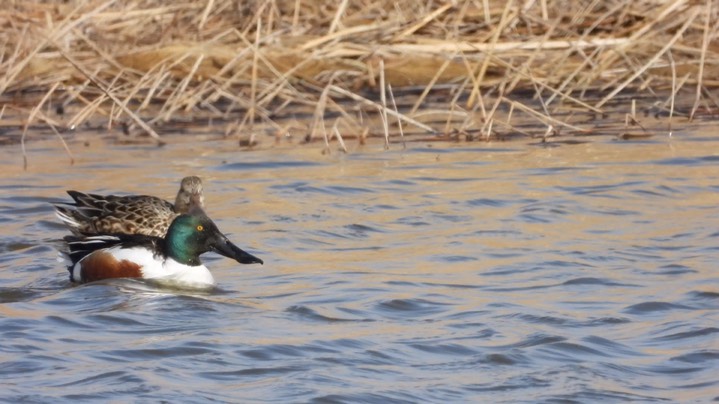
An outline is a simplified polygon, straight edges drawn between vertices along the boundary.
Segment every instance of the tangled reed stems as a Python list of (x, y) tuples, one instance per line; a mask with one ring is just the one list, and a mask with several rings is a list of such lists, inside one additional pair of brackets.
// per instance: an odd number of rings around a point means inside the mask
[(486, 140), (520, 135), (545, 138), (557, 133), (576, 135), (605, 133), (590, 123), (592, 118), (608, 112), (608, 106), (635, 107), (637, 100), (657, 115), (694, 117), (718, 114), (719, 98), (711, 91), (719, 86), (719, 9), (713, 0), (624, 0), (602, 1), (541, 0), (509, 1), (337, 0), (201, 0), (96, 0), (56, 2), (12, 0), (0, 13), (0, 103), (0, 134), (8, 143), (19, 127), (24, 137), (28, 130), (63, 133), (82, 126), (120, 128), (161, 141), (163, 133), (211, 124), (217, 133), (241, 137), (243, 146), (292, 135), (305, 141), (322, 140), (327, 146), (335, 140), (346, 151), (346, 140), (378, 136), (388, 144), (415, 138)]

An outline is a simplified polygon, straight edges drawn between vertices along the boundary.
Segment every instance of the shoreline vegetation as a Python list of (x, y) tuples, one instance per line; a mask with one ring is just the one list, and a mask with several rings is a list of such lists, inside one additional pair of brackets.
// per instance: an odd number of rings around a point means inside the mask
[(162, 143), (163, 133), (183, 133), (210, 126), (214, 133), (238, 139), (243, 147), (281, 142), (324, 142), (325, 146), (347, 151), (346, 142), (376, 137), (389, 143), (424, 139), (472, 141), (608, 134), (642, 137), (653, 133), (640, 125), (643, 114), (661, 117), (661, 127), (671, 134), (671, 126), (719, 115), (719, 3), (715, 1), (651, 0), (585, 1), (553, 0), (502, 1), (352, 0), (317, 1), (301, 0), (179, 0), (107, 0), (29, 1), (9, 0), (0, 12), (2, 50), (0, 61), (0, 144), (23, 144), (31, 136), (52, 135), (63, 141), (79, 127)]

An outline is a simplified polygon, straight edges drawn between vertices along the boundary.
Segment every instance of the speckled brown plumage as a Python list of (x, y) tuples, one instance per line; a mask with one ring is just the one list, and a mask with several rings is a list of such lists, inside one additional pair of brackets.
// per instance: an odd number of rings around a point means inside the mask
[(69, 228), (74, 235), (84, 236), (102, 234), (139, 234), (160, 237), (164, 237), (172, 221), (179, 215), (195, 209), (204, 209), (204, 202), (201, 179), (195, 176), (191, 176), (183, 179), (174, 205), (159, 198), (145, 195), (123, 196), (89, 194), (71, 190), (66, 192), (74, 199), (74, 204), (55, 205), (57, 215)]

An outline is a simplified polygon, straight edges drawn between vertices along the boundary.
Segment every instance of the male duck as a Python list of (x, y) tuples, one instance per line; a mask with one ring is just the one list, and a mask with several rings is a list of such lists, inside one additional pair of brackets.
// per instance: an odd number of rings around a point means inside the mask
[(69, 228), (75, 236), (87, 236), (101, 234), (137, 234), (160, 237), (164, 237), (172, 221), (181, 214), (186, 213), (195, 208), (203, 209), (204, 199), (201, 178), (194, 176), (188, 176), (182, 180), (174, 205), (157, 197), (144, 195), (122, 196), (89, 194), (71, 190), (66, 192), (73, 198), (74, 203), (64, 203), (68, 206), (55, 205), (56, 214)]
[(262, 260), (244, 251), (232, 243), (218, 229), (211, 219), (199, 210), (194, 210), (190, 213), (180, 215), (172, 222), (165, 238), (141, 235), (99, 235), (86, 237), (68, 236), (64, 238), (69, 248), (64, 254), (71, 262), (68, 268), (71, 280), (77, 282), (87, 282), (110, 278), (141, 278), (185, 287), (202, 288), (212, 287), (215, 283), (213, 276), (200, 260), (199, 255), (209, 251), (213, 251), (244, 264), (258, 263), (263, 264)]

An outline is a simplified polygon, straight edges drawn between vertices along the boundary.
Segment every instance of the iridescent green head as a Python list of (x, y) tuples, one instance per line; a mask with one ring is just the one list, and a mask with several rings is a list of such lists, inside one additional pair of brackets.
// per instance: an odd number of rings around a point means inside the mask
[(187, 265), (196, 266), (201, 264), (199, 256), (205, 252), (212, 251), (224, 256), (234, 259), (240, 263), (245, 264), (259, 263), (263, 264), (262, 260), (242, 250), (227, 239), (218, 229), (211, 219), (200, 211), (193, 211), (193, 213), (181, 215), (174, 219), (168, 230), (165, 240), (166, 244), (166, 251), (169, 256), (177, 261)]

